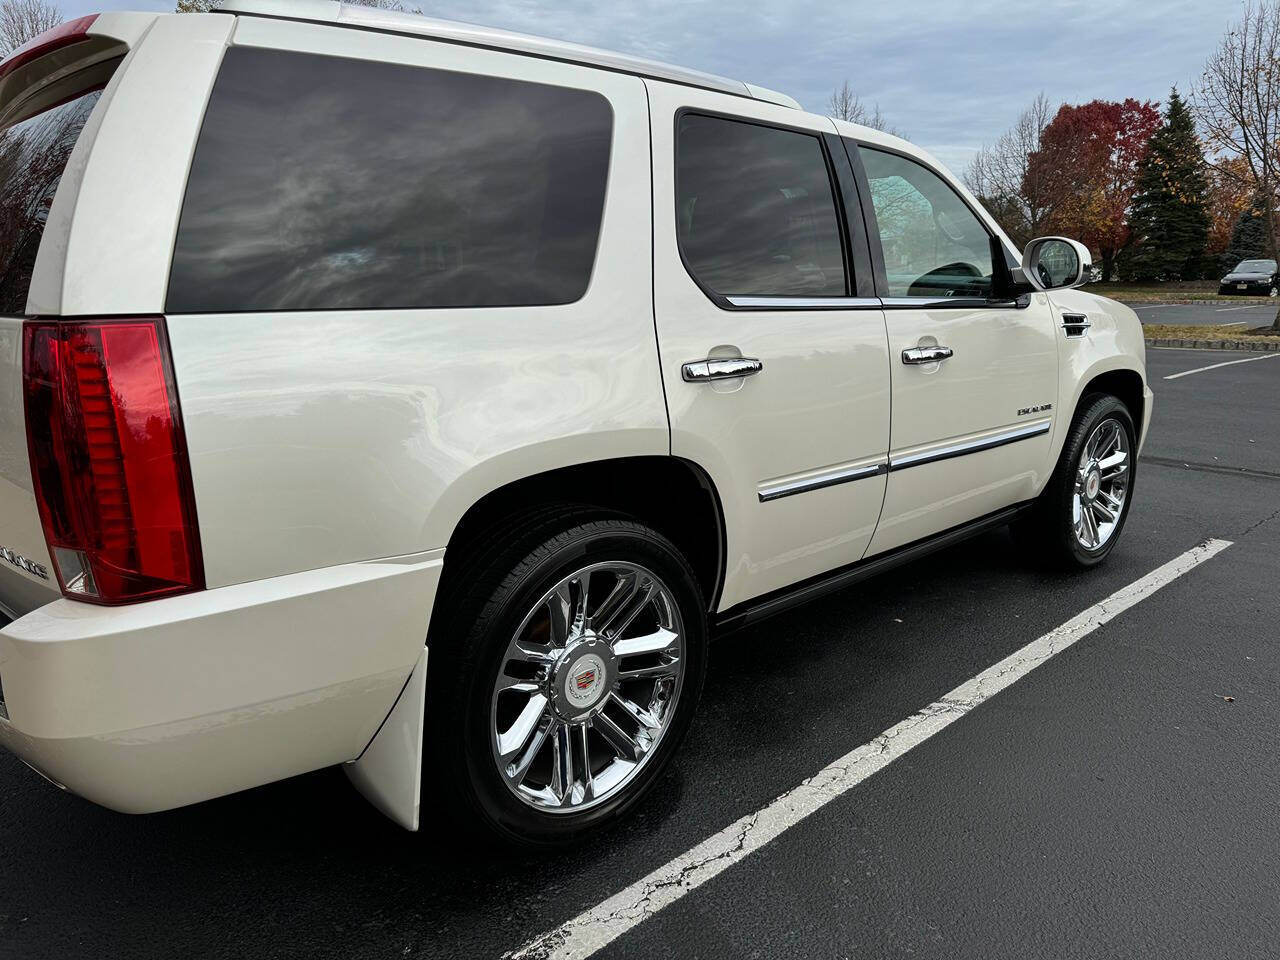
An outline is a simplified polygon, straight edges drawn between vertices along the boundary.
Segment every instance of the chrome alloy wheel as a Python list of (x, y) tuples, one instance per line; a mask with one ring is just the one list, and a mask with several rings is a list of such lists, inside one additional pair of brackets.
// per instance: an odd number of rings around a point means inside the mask
[(577, 813), (599, 804), (625, 788), (654, 753), (674, 714), (684, 675), (682, 621), (673, 593), (654, 573), (634, 563), (617, 561), (592, 564), (569, 575), (548, 591), (526, 615), (508, 645), (491, 697), (490, 720), (492, 755), (506, 786), (523, 802), (548, 813)]
[(1131, 462), (1128, 435), (1119, 421), (1109, 418), (1101, 422), (1092, 432), (1084, 446), (1078, 466), (1072, 505), (1074, 530), (1079, 544), (1087, 550), (1096, 551), (1107, 543), (1115, 531), (1122, 516), (1128, 492)]

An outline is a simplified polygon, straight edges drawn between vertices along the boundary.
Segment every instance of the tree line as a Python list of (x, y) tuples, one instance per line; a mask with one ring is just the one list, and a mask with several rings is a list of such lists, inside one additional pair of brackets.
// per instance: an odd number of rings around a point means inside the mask
[(1042, 93), (995, 142), (982, 147), (965, 172), (965, 180), (1016, 242), (1048, 233), (1062, 233), (1082, 240), (1100, 255), (1103, 278), (1141, 281), (1216, 278), (1244, 258), (1277, 258), (1277, 189), (1280, 185), (1280, 2), (1248, 2), (1210, 55), (1187, 100), (1174, 88), (1160, 113), (1157, 103), (1129, 99), (1053, 107)]

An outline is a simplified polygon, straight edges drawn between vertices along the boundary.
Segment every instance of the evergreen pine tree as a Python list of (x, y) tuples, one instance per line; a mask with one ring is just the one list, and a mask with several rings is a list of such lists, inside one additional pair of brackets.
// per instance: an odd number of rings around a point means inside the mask
[(1190, 110), (1174, 87), (1170, 96), (1163, 125), (1153, 136), (1139, 173), (1137, 190), (1132, 201), (1130, 224), (1136, 247), (1129, 259), (1129, 272), (1137, 279), (1197, 279), (1207, 268), (1204, 259), (1209, 223), (1206, 201), (1208, 190), (1203, 157)]
[(1255, 259), (1267, 259), (1267, 234), (1262, 202), (1256, 201), (1242, 209), (1234, 228), (1230, 245), (1222, 257), (1221, 267), (1225, 272), (1234, 269), (1242, 260)]

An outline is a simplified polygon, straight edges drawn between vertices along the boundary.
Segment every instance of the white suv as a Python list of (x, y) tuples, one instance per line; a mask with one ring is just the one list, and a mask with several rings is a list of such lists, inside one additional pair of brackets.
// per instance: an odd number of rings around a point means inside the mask
[(318, 0), (234, 0), (219, 14), (86, 16), (35, 40), (0, 66), (0, 741), (53, 782), (127, 813), (171, 808), (338, 763), (385, 814), (416, 829), (420, 793), (513, 841), (548, 845), (618, 817), (655, 785), (691, 723), (712, 637), (1011, 520), (1036, 555), (1088, 567), (1115, 547), (1132, 501), (1136, 460), (1151, 410), (1141, 329), (1132, 310), (1073, 288), (1088, 276), (1088, 250), (1061, 237), (1035, 241), (1022, 257), (976, 200), (928, 154), (893, 136), (803, 112), (792, 99), (751, 85), (559, 42)]

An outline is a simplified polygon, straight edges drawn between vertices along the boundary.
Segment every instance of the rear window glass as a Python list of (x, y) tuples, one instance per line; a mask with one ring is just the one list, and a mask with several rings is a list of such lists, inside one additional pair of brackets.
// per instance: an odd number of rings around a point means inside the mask
[(0, 314), (19, 315), (25, 312), (36, 257), (52, 203), (73, 148), (101, 94), (101, 90), (93, 90), (11, 126), (0, 132)]
[(612, 124), (609, 102), (594, 92), (432, 69), (250, 48), (232, 48), (225, 57), (198, 141), (179, 227), (167, 305), (170, 312), (213, 312), (544, 305), (569, 303), (582, 297), (590, 281), (604, 204)]
[(686, 115), (679, 122), (677, 149), (677, 211), (679, 244), (690, 270), (702, 284), (720, 295), (835, 297), (847, 295), (843, 250), (833, 192), (821, 143), (814, 135), (710, 116)]

